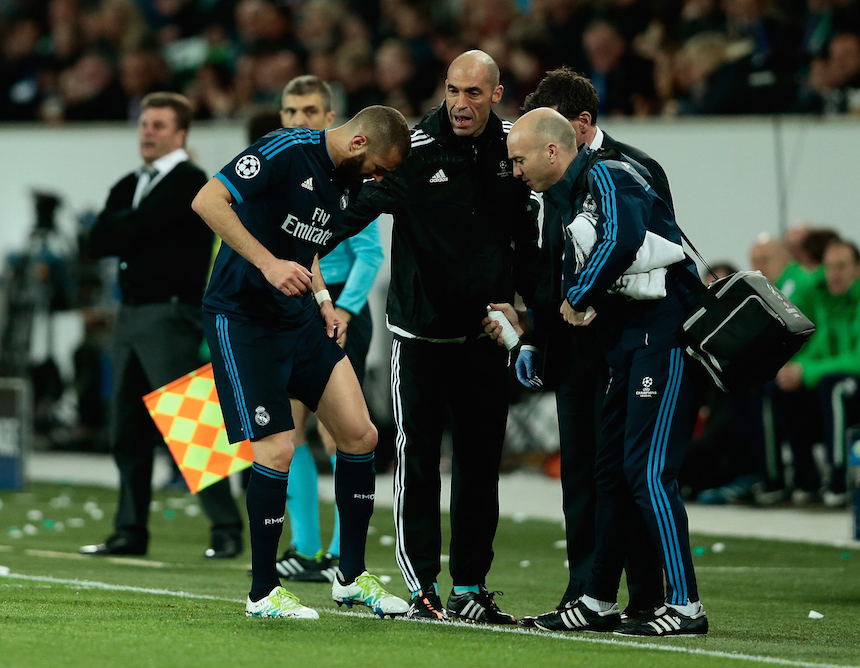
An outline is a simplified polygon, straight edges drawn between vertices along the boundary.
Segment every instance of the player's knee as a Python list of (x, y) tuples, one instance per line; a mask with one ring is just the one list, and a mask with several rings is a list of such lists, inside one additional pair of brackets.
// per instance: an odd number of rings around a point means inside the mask
[(255, 460), (266, 467), (285, 472), (288, 471), (293, 457), (295, 447), (294, 440), (291, 433), (285, 433), (273, 435), (253, 442), (254, 450)]
[(364, 428), (355, 432), (353, 436), (342, 444), (338, 444), (339, 449), (349, 454), (366, 454), (374, 451), (376, 447), (378, 439), (378, 433), (376, 428), (372, 423), (368, 422)]

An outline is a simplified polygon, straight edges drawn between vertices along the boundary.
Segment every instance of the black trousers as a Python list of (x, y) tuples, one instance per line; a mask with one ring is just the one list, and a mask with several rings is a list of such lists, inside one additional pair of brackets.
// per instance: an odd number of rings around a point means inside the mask
[(453, 460), (452, 467), (450, 570), (454, 585), (484, 584), (493, 559), (492, 546), (498, 523), (498, 473), (506, 425), (508, 394), (507, 351), (487, 337), (462, 343), (434, 343), (395, 337), (392, 347), (391, 371), (394, 418), (397, 431), (395, 449), (394, 515), (397, 541), (395, 556), (410, 592), (427, 589), (436, 579), (441, 569), (440, 470), (440, 445), (448, 411), (452, 417)]
[[(148, 542), (148, 520), (151, 497), (151, 483), (155, 448), (164, 442), (141, 399), (144, 395), (201, 366), (199, 348), (203, 339), (201, 308), (178, 303), (121, 306), (116, 324), (112, 358), (113, 366), (113, 389), (111, 410), (110, 445), (120, 476), (119, 503), (114, 522), (116, 532), (137, 541)], [(241, 535), (243, 522), (230, 490), (229, 480), (225, 479), (202, 490), (197, 496), (212, 524), (212, 531)]]
[[(562, 323), (553, 330), (547, 347), (549, 352), (547, 362), (554, 370), (559, 429), (562, 491), (569, 570), (569, 582), (561, 603), (575, 600), (583, 594), (591, 573), (595, 546), (595, 451), (603, 413), (602, 409), (609, 373), (596, 327), (575, 327)], [(629, 606), (633, 609), (644, 609), (663, 600), (662, 560), (650, 537), (644, 518), (628, 494), (623, 516), (626, 523), (629, 548), (625, 565), (629, 595)]]

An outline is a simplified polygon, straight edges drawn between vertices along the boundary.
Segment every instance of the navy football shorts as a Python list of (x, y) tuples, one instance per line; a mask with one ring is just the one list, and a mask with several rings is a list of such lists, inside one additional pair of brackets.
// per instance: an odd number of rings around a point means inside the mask
[(293, 395), (315, 412), (335, 365), (346, 355), (333, 339), (327, 337), (323, 319), (316, 317), (298, 328), (290, 329), (229, 318), (222, 314), (204, 313), (205, 334), (210, 348), (215, 380), (229, 441), (233, 443), (249, 438), (258, 438), (295, 428), (288, 398)]

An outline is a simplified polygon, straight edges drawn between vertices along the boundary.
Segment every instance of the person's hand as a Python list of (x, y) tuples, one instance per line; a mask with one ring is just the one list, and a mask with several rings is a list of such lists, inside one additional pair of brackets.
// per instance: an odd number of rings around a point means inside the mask
[(337, 340), (341, 348), (345, 348), (347, 337), (345, 329), (348, 324), (351, 320), (353, 316), (352, 313), (340, 307), (335, 306), (335, 310), (336, 314), (341, 318), (346, 325), (344, 327), (344, 331), (339, 336)]
[(592, 307), (588, 307), (585, 312), (576, 311), (567, 300), (564, 300), (560, 308), (560, 312), (564, 320), (569, 324), (576, 326), (589, 326), (596, 316), (596, 313)]
[(785, 392), (791, 392), (799, 389), (802, 384), (802, 378), (803, 372), (802, 365), (796, 362), (789, 362), (776, 374), (776, 382), (778, 387)]
[(263, 268), (262, 272), (267, 281), (286, 296), (299, 296), (305, 293), (311, 286), (312, 274), (306, 267), (294, 261), (276, 259)]
[(324, 321), (326, 326), (326, 333), (329, 338), (335, 338), (337, 343), (342, 347), (345, 343), (346, 331), (349, 323), (341, 317), (338, 312), (341, 309), (336, 309), (333, 305), (331, 301), (327, 300), (320, 306), (320, 314)]
[[(517, 311), (510, 303), (489, 303), (490, 309), (501, 311), (507, 318), (513, 327), (517, 335), (521, 337), (528, 331), (523, 327), (529, 321), (525, 311)], [(502, 333), (502, 327), (499, 322), (488, 315), (481, 321), (484, 326), (484, 331), (491, 336), (491, 339), (496, 341), (500, 345), (504, 346), (504, 341)]]
[(517, 378), (522, 385), (530, 389), (540, 389), (543, 385), (543, 381), (537, 376), (537, 368), (540, 364), (540, 353), (534, 346), (524, 345), (520, 349), (515, 365)]

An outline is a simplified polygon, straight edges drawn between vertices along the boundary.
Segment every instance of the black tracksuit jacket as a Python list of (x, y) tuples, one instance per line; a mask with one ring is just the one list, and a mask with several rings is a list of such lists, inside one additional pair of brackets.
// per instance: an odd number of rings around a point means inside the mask
[(355, 234), (383, 213), (392, 213), (394, 220), (391, 255), (391, 280), (387, 304), (388, 327), (412, 337), (441, 340), (475, 336), (483, 331), (481, 321), (490, 302), (513, 302), (515, 289), (527, 299), (533, 296), (537, 269), (537, 200), (531, 199), (528, 187), (513, 176), (511, 163), (507, 156), (506, 137), (511, 124), (491, 113), (486, 128), (477, 138), (462, 138), (454, 134), (443, 103), (431, 110), (412, 131), (412, 148), (409, 157), (379, 183), (365, 183), (356, 202), (345, 213), (344, 226), (335, 232), (333, 244)]

